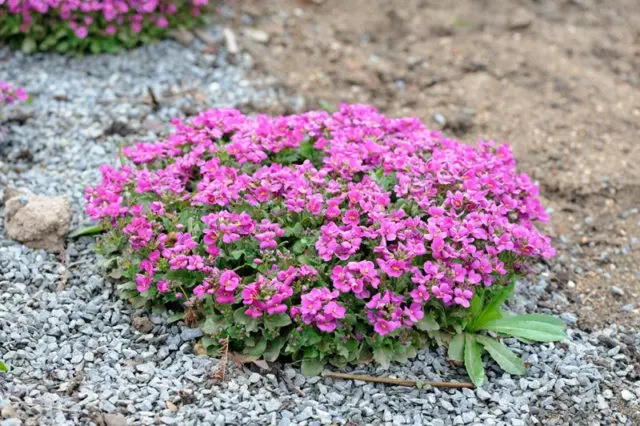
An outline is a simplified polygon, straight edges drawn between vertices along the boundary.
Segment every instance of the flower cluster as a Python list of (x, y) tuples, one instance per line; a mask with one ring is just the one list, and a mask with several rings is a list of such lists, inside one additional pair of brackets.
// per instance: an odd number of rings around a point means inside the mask
[[(353, 353), (375, 349), (389, 340), (414, 347), (425, 335), (423, 321), (440, 321), (452, 312), (464, 313), (476, 296), (504, 286), (516, 276), (526, 273), (526, 260), (554, 255), (549, 238), (536, 229), (534, 222), (548, 220), (534, 184), (527, 175), (518, 173), (509, 146), (483, 142), (474, 148), (427, 129), (415, 118), (391, 119), (364, 105), (342, 105), (337, 113), (315, 112), (283, 117), (248, 117), (231, 108), (206, 111), (188, 123), (175, 121), (175, 132), (159, 143), (140, 143), (122, 150), (131, 163), (118, 168), (103, 166), (101, 184), (86, 189), (87, 213), (112, 229), (102, 241), (104, 253), (120, 252), (119, 262), (132, 284), (125, 285), (126, 296), (143, 304), (166, 303), (207, 320), (203, 330), (254, 352), (276, 345), (294, 356), (326, 356), (314, 353), (319, 338), (323, 352), (352, 361)], [(263, 348), (256, 339), (270, 339)], [(264, 329), (258, 338), (252, 333)]]
[(327, 332), (331, 332), (335, 330), (338, 324), (337, 321), (344, 319), (345, 315), (346, 309), (336, 301), (340, 294), (337, 290), (331, 291), (326, 287), (312, 289), (308, 292), (301, 295), (301, 305), (292, 307), (291, 314), (295, 317), (299, 315), (301, 320), (306, 324), (311, 325), (315, 324), (320, 330)]
[(0, 38), (7, 38), (11, 42), (20, 43), (23, 49), (32, 50), (49, 50), (68, 51), (87, 50), (97, 53), (101, 51), (113, 51), (122, 45), (130, 47), (145, 39), (159, 37), (169, 28), (181, 25), (189, 25), (200, 16), (209, 0), (89, 0), (85, 1), (69, 0), (0, 0)]
[(0, 80), (0, 108), (5, 105), (9, 105), (18, 102), (23, 102), (27, 100), (28, 96), (25, 90), (21, 88), (16, 88), (9, 83)]

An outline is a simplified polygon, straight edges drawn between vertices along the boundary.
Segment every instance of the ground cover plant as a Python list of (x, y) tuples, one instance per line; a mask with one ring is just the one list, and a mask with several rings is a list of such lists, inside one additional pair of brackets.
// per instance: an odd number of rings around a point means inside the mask
[(0, 80), (0, 142), (2, 142), (5, 130), (2, 126), (3, 114), (3, 107), (19, 102), (24, 102), (28, 100), (28, 96), (25, 90), (21, 88), (15, 87), (11, 84), (7, 82)]
[(86, 190), (87, 212), (105, 232), (98, 246), (112, 277), (123, 280), (120, 291), (134, 306), (175, 311), (174, 317), (203, 330), (202, 346), (214, 355), (222, 345), (252, 357), (273, 361), (282, 356), (301, 361), (303, 374), (319, 374), (327, 362), (339, 367), (372, 358), (381, 365), (405, 361), (427, 344), (448, 345), (451, 361), (463, 363), (475, 385), (484, 382), (483, 353), (488, 353), (507, 373), (524, 374), (525, 364), (499, 340), (504, 335), (531, 341), (555, 341), (565, 338), (561, 320), (540, 314), (512, 315), (501, 312), (517, 278), (527, 273), (527, 261), (554, 256), (549, 238), (536, 229), (535, 222), (548, 220), (535, 185), (526, 174), (516, 173), (514, 157), (507, 146), (482, 141), (474, 148), (429, 130), (414, 118), (391, 119), (364, 105), (342, 105), (336, 113), (314, 112), (282, 117), (248, 117), (233, 109), (208, 110), (187, 123), (175, 120), (175, 132), (157, 143), (141, 143), (122, 149), (121, 167), (102, 166), (103, 182)]
[(115, 52), (122, 48), (130, 48), (140, 44), (162, 38), (169, 29), (177, 27), (190, 27), (200, 22), (203, 10), (209, 2), (208, 0), (152, 0), (148, 1), (126, 0), (95, 0), (87, 1), (65, 0), (0, 0), (0, 40), (4, 40), (26, 52), (53, 50), (59, 52)]

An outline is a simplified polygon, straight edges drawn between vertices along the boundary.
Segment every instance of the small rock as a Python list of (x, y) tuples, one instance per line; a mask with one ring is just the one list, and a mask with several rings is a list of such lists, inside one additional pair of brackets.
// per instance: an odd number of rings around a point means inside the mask
[(316, 415), (320, 421), (320, 423), (324, 425), (331, 424), (332, 422), (332, 417), (330, 413), (319, 409), (316, 409)]
[(141, 317), (134, 317), (132, 321), (132, 327), (142, 333), (149, 333), (153, 328), (153, 324), (151, 320), (147, 317), (139, 316)]
[(487, 400), (491, 399), (491, 394), (485, 390), (481, 388), (478, 388), (476, 392), (477, 397), (481, 400)]
[(336, 392), (329, 392), (331, 393), (327, 394), (327, 398), (331, 404), (336, 405), (341, 405), (344, 400), (345, 396)]
[(560, 314), (560, 317), (565, 323), (573, 325), (574, 324), (576, 324), (578, 319), (575, 314), (567, 312)]
[(612, 286), (610, 289), (611, 293), (617, 296), (623, 297), (625, 295), (624, 291), (620, 288), (616, 286)]
[(181, 45), (185, 46), (189, 46), (194, 38), (194, 34), (190, 31), (184, 28), (179, 28), (173, 30), (169, 32), (169, 36), (180, 43)]
[(270, 38), (269, 34), (264, 31), (250, 28), (246, 28), (243, 33), (252, 40), (262, 44), (265, 44), (269, 42)]
[(154, 364), (150, 363), (144, 363), (136, 366), (136, 370), (142, 373), (153, 375), (155, 372), (155, 368)]
[(436, 123), (442, 127), (444, 127), (447, 123), (447, 121), (445, 117), (441, 114), (439, 113), (437, 113), (433, 115), (433, 119)]
[(70, 204), (66, 197), (56, 196), (18, 195), (7, 200), (5, 204), (5, 229), (8, 237), (22, 243), (28, 247), (36, 249), (42, 249), (54, 252), (62, 252), (64, 248), (64, 235), (68, 231), (71, 214)]
[(260, 381), (262, 377), (260, 374), (256, 373), (252, 373), (249, 378), (249, 382), (254, 384), (259, 382)]
[(4, 419), (11, 418), (16, 418), (17, 416), (15, 409), (7, 402), (5, 402), (0, 412), (0, 417)]
[(278, 422), (278, 426), (289, 426), (291, 422), (289, 418), (287, 417), (282, 417), (279, 423)]
[(115, 414), (111, 414), (105, 413), (102, 415), (102, 419), (105, 425), (106, 426), (126, 426), (127, 424), (126, 418), (121, 414), (117, 413)]
[(296, 415), (295, 419), (300, 422), (306, 420), (307, 420), (313, 416), (313, 408), (308, 406), (301, 412)]
[(623, 312), (630, 313), (634, 311), (635, 309), (635, 305), (633, 304), (626, 304), (621, 307), (621, 309)]
[(635, 395), (630, 391), (626, 389), (625, 389), (621, 391), (621, 397), (626, 401), (630, 401), (635, 398)]
[(203, 334), (202, 330), (198, 328), (185, 328), (187, 327), (183, 328), (181, 334), (181, 338), (186, 341), (197, 339), (197, 338), (202, 336)]
[(265, 409), (267, 413), (273, 412), (278, 410), (281, 406), (281, 402), (276, 399), (271, 399), (267, 401), (266, 401), (264, 405), (265, 405)]
[(237, 54), (239, 51), (236, 38), (234, 33), (233, 32), (230, 28), (226, 28), (223, 30), (223, 34), (225, 39), (227, 51), (231, 54)]
[(515, 12), (509, 19), (508, 28), (511, 30), (520, 30), (525, 29), (530, 26), (535, 18), (533, 14), (526, 9), (522, 8), (518, 8)]
[(467, 411), (462, 414), (462, 418), (465, 424), (468, 423), (470, 423), (474, 421), (476, 417), (473, 411)]
[(440, 403), (440, 405), (448, 411), (455, 411), (455, 409), (454, 407), (449, 401), (445, 400), (441, 400)]

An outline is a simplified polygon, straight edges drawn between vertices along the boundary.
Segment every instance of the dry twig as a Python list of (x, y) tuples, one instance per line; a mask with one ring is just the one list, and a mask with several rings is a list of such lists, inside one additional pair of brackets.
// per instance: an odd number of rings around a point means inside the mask
[(365, 375), (354, 374), (334, 372), (324, 370), (321, 376), (328, 377), (364, 381), (410, 387), (428, 387), (451, 388), (467, 388), (474, 389), (474, 384), (467, 382), (442, 382), (430, 381), (412, 380), (371, 376)]
[(229, 355), (229, 340), (227, 337), (223, 342), (221, 350), (222, 355), (218, 367), (217, 371), (214, 373), (213, 378), (223, 381), (225, 380), (225, 376)]

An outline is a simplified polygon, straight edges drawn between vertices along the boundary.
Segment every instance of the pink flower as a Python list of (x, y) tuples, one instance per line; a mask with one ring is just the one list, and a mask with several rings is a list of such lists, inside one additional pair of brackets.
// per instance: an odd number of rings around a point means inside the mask
[(168, 292), (169, 290), (169, 282), (166, 280), (159, 280), (157, 284), (157, 288), (158, 292), (163, 294)]
[(410, 294), (415, 303), (422, 303), (428, 301), (430, 297), (428, 291), (424, 285), (419, 285), (418, 287), (413, 290), (412, 290)]
[(343, 222), (348, 225), (356, 226), (360, 223), (359, 222), (360, 217), (358, 211), (354, 209), (349, 209), (344, 213)]
[(231, 270), (224, 270), (220, 276), (220, 287), (226, 292), (231, 292), (237, 288), (241, 280), (240, 276), (235, 272)]

